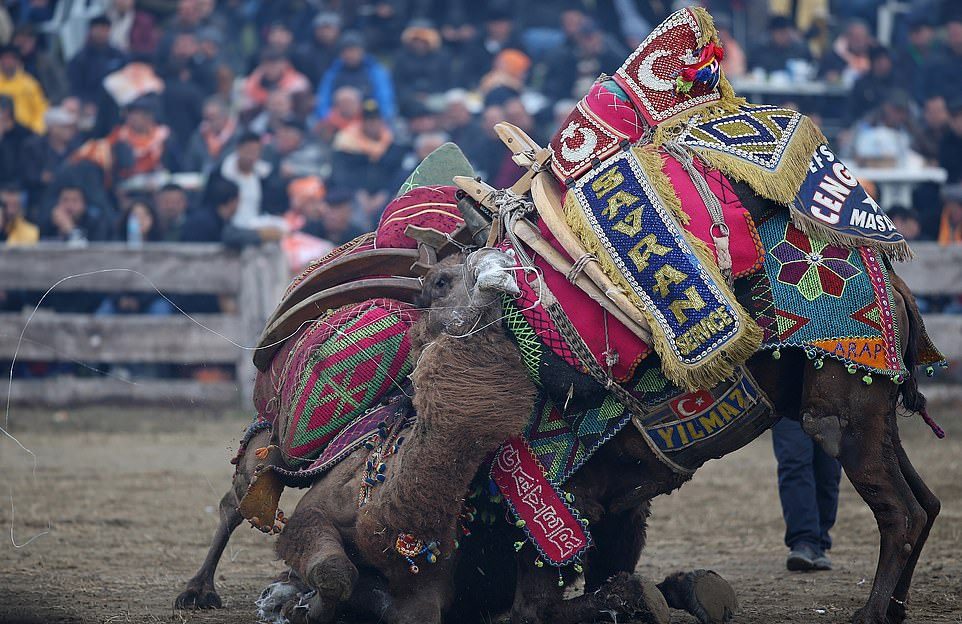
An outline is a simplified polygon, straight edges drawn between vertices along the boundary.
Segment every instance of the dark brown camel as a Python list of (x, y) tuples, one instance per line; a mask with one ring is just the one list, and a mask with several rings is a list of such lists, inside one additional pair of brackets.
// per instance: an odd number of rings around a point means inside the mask
[[(639, 432), (628, 426), (606, 445), (567, 484), (581, 513), (590, 520), (596, 545), (586, 558), (586, 596), (564, 601), (555, 570), (531, 565), (535, 555), (528, 545), (516, 555), (516, 577), (491, 565), (511, 559), (511, 534), (507, 525), (491, 529), (491, 536), (468, 540), (461, 552), (412, 576), (393, 548), (393, 530), (437, 530), (427, 537), (440, 540), (445, 557), (450, 553), (461, 496), (450, 498), (450, 492), (464, 492), (473, 474), (458, 474), (453, 456), (423, 466), (435, 481), (415, 479), (422, 467), (405, 467), (403, 457), (414, 452), (414, 444), (388, 464), (388, 481), (375, 495), (396, 500), (356, 511), (363, 452), (349, 458), (316, 483), (295, 512), (278, 545), (280, 553), (308, 585), (318, 590), (311, 622), (333, 617), (333, 603), (351, 597), (350, 604), (380, 605), (396, 621), (439, 621), (444, 612), (452, 613), (451, 621), (465, 621), (510, 607), (512, 622), (575, 622), (593, 619), (602, 611), (648, 615), (653, 602), (639, 579), (631, 577), (645, 543), (645, 524), (650, 498), (677, 489), (685, 480), (656, 460)], [(766, 354), (756, 354), (747, 365), (776, 408), (771, 421), (779, 417), (795, 418), (829, 453), (837, 456), (853, 485), (874, 511), (881, 537), (878, 566), (867, 604), (852, 617), (856, 624), (898, 624), (905, 620), (907, 598), (915, 565), (941, 505), (909, 462), (899, 439), (895, 413), (899, 397), (908, 409), (921, 410), (925, 402), (912, 378), (900, 386), (890, 383), (866, 384), (830, 359), (819, 370), (799, 352), (788, 352), (776, 361)], [(465, 417), (472, 409), (463, 398), (489, 406), (500, 403), (493, 420), (503, 429), (485, 441), (494, 444), (519, 428), (527, 414), (514, 391), (501, 395), (505, 382), (515, 383), (519, 362), (498, 358), (486, 360), (471, 340), (493, 339), (495, 325), (469, 339), (445, 340), (437, 362), (414, 377), (420, 389), (439, 382), (438, 404)], [(230, 534), (241, 521), (235, 507), (255, 462), (244, 456), (239, 463), (234, 486), (221, 503), (222, 521), (203, 567), (178, 598), (177, 606), (218, 606), (220, 601), (213, 589), (213, 570)], [(916, 362), (921, 320), (912, 295), (902, 281), (893, 275), (902, 347), (909, 367)], [(773, 206), (737, 185), (742, 201), (756, 217)], [(670, 577), (661, 587), (670, 602), (687, 593), (681, 581)], [(443, 479), (448, 508), (439, 509), (438, 500), (426, 496)], [(441, 360), (471, 364), (455, 380)], [(463, 272), (448, 267), (440, 272), (443, 281), (462, 279)], [(418, 524), (422, 504), (431, 507), (432, 524)], [(423, 491), (401, 488), (404, 482), (421, 484)], [(442, 315), (447, 305), (435, 300), (434, 307)], [(443, 423), (442, 409), (430, 419)], [(426, 458), (439, 449), (421, 448)], [(464, 379), (476, 380), (469, 393)], [(480, 567), (485, 579), (471, 571)], [(358, 584), (358, 564), (364, 572)]]

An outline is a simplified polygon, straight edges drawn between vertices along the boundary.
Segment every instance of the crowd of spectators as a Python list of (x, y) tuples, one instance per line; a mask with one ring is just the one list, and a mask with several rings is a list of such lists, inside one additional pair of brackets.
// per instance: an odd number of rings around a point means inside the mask
[[(682, 3), (665, 0), (565, 0), (532, 3), (486, 0), (5, 0), (0, 3), (0, 242), (25, 245), (40, 239), (82, 245), (89, 241), (219, 242), (238, 247), (280, 240), (292, 258), (306, 259), (369, 229), (418, 160), (445, 141), (457, 142), (483, 178), (495, 186), (508, 186), (520, 174), (491, 128), (495, 122), (507, 119), (544, 143), (599, 73), (614, 71), (649, 30)], [(910, 205), (896, 207), (893, 213), (908, 236), (962, 243), (962, 82), (953, 76), (962, 63), (962, 6), (947, 0), (916, 0), (898, 17), (889, 47), (876, 41), (879, 0), (771, 0), (752, 2), (713, 0), (699, 3), (713, 10), (726, 50), (724, 68), (733, 80), (820, 81), (845, 86), (847, 96), (836, 100), (783, 97), (780, 102), (821, 118), (845, 158), (862, 167), (943, 167), (949, 184), (919, 186)]]

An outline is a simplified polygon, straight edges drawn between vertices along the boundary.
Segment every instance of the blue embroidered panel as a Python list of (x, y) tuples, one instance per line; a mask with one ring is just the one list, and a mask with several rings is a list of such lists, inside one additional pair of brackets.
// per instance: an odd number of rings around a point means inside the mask
[(622, 151), (606, 160), (580, 179), (572, 189), (591, 228), (625, 280), (663, 331), (674, 354), (681, 363), (691, 367), (735, 338), (741, 328), (736, 304), (724, 295), (704, 268), (685, 237), (681, 227), (654, 189), (632, 151)]

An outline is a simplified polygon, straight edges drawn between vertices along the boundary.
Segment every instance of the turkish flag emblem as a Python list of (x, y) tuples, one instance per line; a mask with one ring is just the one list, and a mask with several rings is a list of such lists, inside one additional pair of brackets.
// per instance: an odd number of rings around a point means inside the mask
[(670, 403), (670, 407), (675, 414), (682, 418), (689, 418), (700, 414), (706, 411), (713, 403), (713, 396), (709, 390), (699, 390), (694, 392), (686, 393), (675, 399)]

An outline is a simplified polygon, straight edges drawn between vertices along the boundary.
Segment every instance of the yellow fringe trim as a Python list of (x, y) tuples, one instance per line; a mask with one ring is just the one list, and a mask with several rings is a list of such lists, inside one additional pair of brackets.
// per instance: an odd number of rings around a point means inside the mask
[(700, 36), (697, 43), (698, 47), (702, 47), (710, 42), (718, 43), (718, 39), (717, 32), (713, 18), (707, 10), (701, 7), (692, 7), (691, 10), (694, 15), (700, 31)]
[(773, 173), (732, 155), (712, 149), (694, 148), (702, 160), (711, 167), (721, 171), (730, 177), (746, 183), (760, 196), (785, 205), (790, 205), (795, 199), (797, 193), (809, 171), (809, 164), (816, 148), (827, 141), (819, 128), (808, 117), (803, 116), (790, 144), (786, 148), (778, 168)]
[[(670, 342), (664, 331), (638, 295), (634, 291), (588, 222), (574, 193), (568, 192), (564, 202), (566, 221), (588, 252), (594, 254), (606, 275), (627, 297), (643, 315), (650, 325), (654, 348), (660, 357), (663, 372), (672, 382), (689, 391), (712, 387), (734, 373), (734, 368), (745, 361), (759, 349), (763, 335), (762, 331), (739, 304), (719, 271), (710, 249), (682, 228), (686, 240), (721, 294), (732, 306), (740, 328), (725, 347), (712, 353), (697, 364), (686, 365), (676, 358)], [(685, 223), (689, 222), (668, 177), (662, 170), (663, 161), (660, 153), (650, 147), (634, 147), (633, 151), (657, 194), (672, 214)]]

